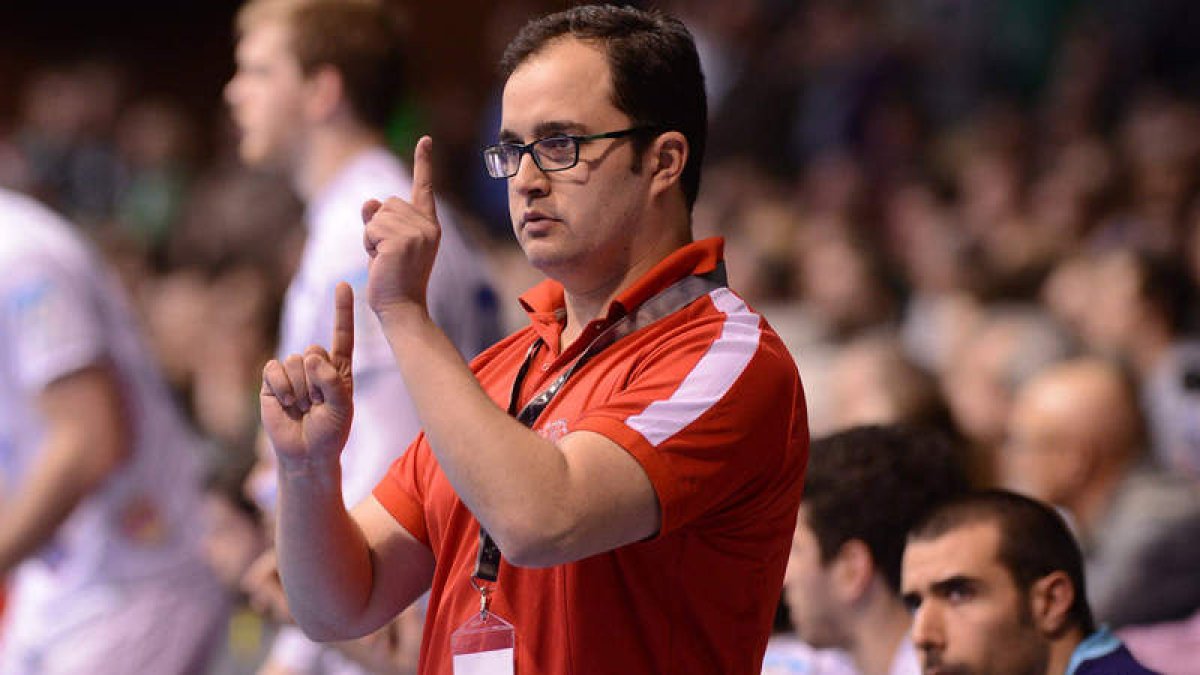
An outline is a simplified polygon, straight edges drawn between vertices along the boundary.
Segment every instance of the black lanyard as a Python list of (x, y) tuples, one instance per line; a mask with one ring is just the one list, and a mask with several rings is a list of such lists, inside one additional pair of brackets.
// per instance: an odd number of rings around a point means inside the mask
[[(633, 312), (620, 317), (592, 340), (577, 359), (550, 385), (518, 411), (518, 405), (524, 381), (534, 360), (544, 343), (539, 337), (532, 343), (514, 379), (507, 412), (526, 426), (530, 428), (572, 375), (603, 350), (618, 340), (650, 324), (687, 306), (700, 297), (726, 285), (725, 270), (722, 262), (711, 273), (686, 277), (649, 299)], [(495, 582), (498, 576), (501, 553), (494, 541), (481, 525), (475, 570), (472, 579)]]

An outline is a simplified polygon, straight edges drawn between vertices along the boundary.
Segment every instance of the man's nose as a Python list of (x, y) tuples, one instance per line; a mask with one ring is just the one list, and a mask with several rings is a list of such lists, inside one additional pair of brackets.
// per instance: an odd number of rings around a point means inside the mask
[(945, 644), (944, 620), (937, 608), (926, 602), (913, 613), (911, 632), (913, 644), (921, 651), (940, 649)]
[(544, 194), (548, 191), (549, 181), (547, 174), (537, 165), (532, 152), (523, 153), (519, 160), (517, 173), (510, 178), (510, 188), (520, 194)]

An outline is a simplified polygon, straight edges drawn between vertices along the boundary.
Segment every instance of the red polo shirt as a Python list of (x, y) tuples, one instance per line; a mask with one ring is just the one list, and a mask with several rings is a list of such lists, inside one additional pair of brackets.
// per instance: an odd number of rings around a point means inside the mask
[[(607, 347), (571, 377), (532, 427), (551, 440), (581, 429), (603, 434), (629, 452), (647, 472), (662, 510), (662, 528), (656, 537), (572, 563), (544, 569), (517, 568), (503, 560), (491, 608), (515, 626), (517, 673), (555, 675), (591, 673), (758, 673), (780, 590), (800, 498), (809, 442), (802, 387), (792, 358), (766, 321), (724, 286)], [(469, 585), (478, 543), (478, 523), (454, 492), (422, 434), (376, 487), (374, 495), (407, 531), (430, 548), (437, 560), (421, 653), (421, 673), (451, 675), (450, 634), (479, 610), (479, 596)], [(617, 297), (606, 318), (593, 322), (565, 353), (558, 350), (564, 315), (562, 286), (549, 280), (522, 297), (532, 323), (479, 356), (471, 366), (484, 389), (500, 407), (507, 407), (513, 380), (536, 336), (546, 340), (524, 382), (521, 404), (544, 389), (577, 358), (592, 337), (617, 318), (685, 276), (712, 272), (721, 260), (722, 240), (709, 239), (682, 247)]]

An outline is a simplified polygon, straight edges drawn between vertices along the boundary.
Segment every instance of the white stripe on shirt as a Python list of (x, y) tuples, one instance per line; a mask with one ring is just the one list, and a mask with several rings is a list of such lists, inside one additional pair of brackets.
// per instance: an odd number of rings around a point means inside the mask
[(687, 375), (670, 398), (653, 402), (642, 412), (627, 419), (625, 424), (639, 433), (653, 446), (657, 446), (696, 420), (724, 397), (743, 372), (758, 349), (761, 333), (759, 315), (751, 311), (740, 298), (727, 288), (720, 288), (708, 294), (716, 308), (726, 315), (721, 334)]

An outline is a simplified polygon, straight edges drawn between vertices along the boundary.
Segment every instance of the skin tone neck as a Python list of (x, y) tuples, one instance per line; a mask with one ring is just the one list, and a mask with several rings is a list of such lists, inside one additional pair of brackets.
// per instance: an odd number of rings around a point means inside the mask
[(1045, 675), (1054, 675), (1065, 673), (1075, 650), (1084, 638), (1080, 629), (1072, 627), (1060, 639), (1051, 639), (1048, 665)]
[(1096, 469), (1093, 476), (1074, 499), (1068, 500), (1062, 505), (1072, 513), (1083, 532), (1092, 532), (1112, 501), (1113, 495), (1122, 478), (1128, 473), (1130, 459), (1123, 457), (1103, 460), (1103, 465)]
[(354, 157), (367, 150), (384, 145), (383, 133), (372, 131), (352, 121), (347, 113), (340, 112), (332, 119), (312, 125), (298, 153), (290, 174), (293, 187), (305, 202), (309, 202), (322, 192)]
[(849, 633), (850, 641), (847, 649), (859, 672), (865, 675), (886, 675), (890, 672), (898, 649), (910, 626), (910, 617), (903, 605), (882, 579), (875, 577), (868, 595), (862, 599), (862, 606), (852, 620)]
[(1142, 377), (1148, 377), (1168, 351), (1173, 341), (1173, 337), (1164, 320), (1160, 320), (1157, 316), (1152, 315), (1151, 319), (1142, 324), (1141, 328), (1132, 335), (1129, 340), (1129, 353), (1135, 367)]
[[(814, 583), (830, 590), (828, 595), (814, 587), (810, 589), (824, 598), (814, 602), (816, 606), (826, 606), (826, 616), (811, 615), (802, 622), (807, 630), (799, 632), (802, 638), (808, 637), (815, 646), (833, 646), (846, 650), (862, 675), (889, 675), (897, 650), (910, 629), (910, 616), (897, 591), (889, 586), (866, 543), (858, 539), (852, 539), (842, 545), (832, 560), (821, 566), (821, 572)], [(802, 507), (793, 548), (795, 567), (793, 581), (800, 578), (805, 567), (803, 552), (812, 535), (807, 525), (807, 515)], [(820, 636), (817, 623), (823, 623), (833, 629)]]
[[(643, 231), (655, 231), (658, 235), (641, 252), (631, 265), (597, 284), (575, 288), (568, 280), (558, 279), (563, 283), (567, 318), (561, 338), (563, 349), (572, 344), (579, 336), (588, 322), (602, 317), (614, 298), (671, 253), (692, 241), (688, 216), (680, 198), (678, 208), (651, 205), (644, 220), (649, 224), (641, 226)], [(674, 202), (668, 194), (659, 196), (657, 201)], [(655, 228), (654, 223), (673, 223), (668, 227)]]

